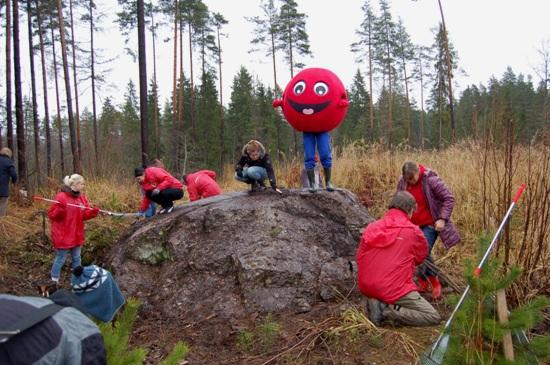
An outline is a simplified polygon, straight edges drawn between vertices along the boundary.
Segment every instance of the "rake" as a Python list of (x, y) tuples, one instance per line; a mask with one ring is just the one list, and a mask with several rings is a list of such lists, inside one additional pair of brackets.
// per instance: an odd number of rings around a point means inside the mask
[[(98, 211), (109, 216), (118, 217), (128, 217), (137, 216), (135, 217), (142, 215), (139, 213), (123, 213), (113, 212), (105, 210), (100, 210)], [(32, 199), (36, 201), (42, 201), (52, 203), (59, 203), (59, 201), (38, 196), (33, 196)], [(67, 203), (67, 206), (75, 207), (81, 209), (89, 210), (93, 210), (93, 208), (69, 203)]]
[[(420, 365), (441, 365), (449, 343), (449, 335), (448, 330), (456, 314), (463, 303), (470, 290), (470, 285), (468, 285), (464, 291), (450, 316), (446, 322), (441, 333), (429, 350), (421, 354)], [(479, 277), (483, 266), (487, 260), (501, 232), (505, 226), (525, 188), (525, 182), (517, 190), (507, 211), (490, 244), (484, 254), (481, 260), (474, 271), (474, 276)], [(528, 341), (526, 336), (522, 331), (514, 332), (514, 337), (521, 343)]]

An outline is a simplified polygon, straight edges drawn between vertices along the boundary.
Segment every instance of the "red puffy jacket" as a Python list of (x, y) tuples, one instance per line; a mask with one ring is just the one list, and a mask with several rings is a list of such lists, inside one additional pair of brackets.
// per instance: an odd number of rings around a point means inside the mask
[[(156, 188), (161, 191), (169, 188), (176, 189), (182, 189), (183, 187), (182, 183), (162, 168), (156, 167), (147, 167), (144, 172), (144, 181), (140, 184), (145, 192), (154, 190)], [(149, 207), (150, 201), (145, 194), (140, 207), (140, 211), (145, 211)]]
[[(51, 227), (51, 237), (53, 245), (56, 249), (69, 249), (77, 246), (81, 246), (84, 242), (84, 220), (88, 220), (98, 216), (99, 209), (85, 209), (69, 206), (64, 207), (59, 204), (52, 205), (48, 212), (48, 216), (52, 222)], [(61, 191), (53, 198), (63, 204), (73, 204), (86, 207), (90, 207), (85, 195), (74, 196), (71, 192)]]
[(187, 175), (186, 178), (187, 189), (189, 196), (190, 201), (194, 201), (202, 198), (206, 198), (211, 196), (215, 196), (221, 194), (221, 190), (216, 181), (216, 174), (214, 171), (206, 170), (202, 170), (195, 173)]
[(411, 222), (407, 214), (399, 209), (390, 209), (382, 219), (368, 225), (363, 234), (356, 256), (358, 268), (358, 287), (365, 296), (383, 301), (392, 304), (405, 295), (418, 289), (412, 279), (415, 267), (423, 262), (428, 252), (427, 242), (421, 230)]

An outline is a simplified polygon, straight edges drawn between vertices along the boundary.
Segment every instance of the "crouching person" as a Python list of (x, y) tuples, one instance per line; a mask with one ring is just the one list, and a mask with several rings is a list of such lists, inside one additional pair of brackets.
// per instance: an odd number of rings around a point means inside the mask
[(367, 297), (369, 319), (377, 326), (387, 319), (397, 325), (422, 326), (437, 325), (440, 321), (440, 316), (430, 303), (420, 296), (413, 278), (416, 266), (422, 264), (428, 253), (426, 239), (420, 229), (411, 222), (411, 217), (416, 208), (416, 203), (414, 198), (409, 192), (401, 191), (395, 194), (390, 203), (389, 208), (383, 218), (368, 225), (363, 234), (356, 256), (358, 271), (358, 286), (361, 292)]
[(265, 148), (258, 140), (252, 140), (243, 146), (241, 158), (240, 158), (235, 167), (235, 178), (239, 181), (241, 181), (251, 185), (251, 191), (254, 192), (265, 190), (265, 185), (264, 180), (268, 179), (273, 190), (279, 193), (282, 193), (277, 187), (274, 170), (269, 156), (266, 152)]
[(187, 190), (190, 202), (197, 200), (214, 196), (221, 194), (221, 190), (219, 186), (216, 181), (216, 172), (209, 170), (201, 170), (191, 174), (184, 175), (182, 178), (182, 182), (187, 186)]
[(173, 211), (174, 206), (173, 201), (181, 199), (183, 196), (183, 185), (174, 177), (162, 168), (156, 167), (146, 167), (148, 168), (137, 167), (134, 174), (137, 181), (141, 186), (145, 193), (140, 208), (140, 212), (143, 213), (147, 210), (152, 200), (163, 208), (159, 211), (159, 214), (170, 213)]

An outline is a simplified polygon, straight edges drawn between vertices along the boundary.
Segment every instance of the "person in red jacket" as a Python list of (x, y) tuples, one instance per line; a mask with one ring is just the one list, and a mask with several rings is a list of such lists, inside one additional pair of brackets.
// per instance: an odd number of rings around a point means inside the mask
[(408, 192), (402, 191), (396, 193), (389, 205), (389, 209), (383, 218), (368, 225), (363, 234), (356, 256), (358, 271), (357, 277), (359, 290), (368, 298), (368, 314), (371, 321), (376, 325), (380, 325), (385, 318), (396, 324), (400, 324), (418, 326), (439, 324), (440, 316), (430, 303), (421, 297), (413, 280), (416, 265), (420, 265), (427, 256), (428, 250), (426, 240), (421, 230), (411, 222), (410, 218), (416, 209), (416, 203), (414, 197)]
[(140, 213), (144, 213), (147, 209), (152, 201), (162, 206), (162, 208), (158, 214), (171, 213), (174, 208), (173, 201), (181, 199), (183, 196), (183, 187), (182, 183), (162, 168), (158, 167), (139, 167), (135, 169), (134, 174), (137, 181), (141, 186), (145, 193), (140, 208)]
[[(68, 252), (70, 251), (72, 259), (72, 269), (81, 266), (81, 248), (84, 242), (84, 221), (91, 219), (97, 216), (99, 212), (99, 208), (91, 208), (86, 198), (82, 192), (85, 186), (83, 176), (76, 174), (64, 177), (62, 189), (54, 198), (57, 202), (48, 210), (48, 216), (51, 221), (51, 239), (56, 252), (55, 258), (51, 270), (51, 279), (57, 284)], [(67, 205), (69, 204), (80, 206), (81, 208)]]
[(182, 180), (185, 185), (187, 185), (187, 190), (189, 197), (189, 201), (195, 201), (200, 199), (218, 195), (222, 192), (219, 186), (216, 181), (216, 172), (209, 170), (200, 170), (200, 171), (190, 174), (183, 176)]
[[(438, 272), (431, 267), (434, 267), (431, 252), (436, 241), (439, 236), (446, 249), (453, 247), (462, 240), (451, 219), (451, 215), (454, 207), (455, 201), (454, 197), (449, 189), (436, 172), (415, 162), (410, 161), (403, 164), (402, 174), (397, 187), (397, 191), (407, 191), (412, 194), (417, 203), (417, 208), (411, 219), (414, 224), (419, 226), (427, 240), (428, 246), (428, 255), (425, 263), (419, 267), (417, 278), (419, 292), (427, 291), (431, 284), (432, 290), (432, 299), (440, 299), (442, 290), (438, 277)], [(433, 265), (425, 264), (428, 262)]]

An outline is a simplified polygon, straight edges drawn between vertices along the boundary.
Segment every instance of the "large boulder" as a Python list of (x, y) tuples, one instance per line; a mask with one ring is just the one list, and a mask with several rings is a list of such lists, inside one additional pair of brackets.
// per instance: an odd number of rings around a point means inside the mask
[(252, 194), (245, 192), (231, 193), (179, 206), (171, 214), (162, 215), (137, 223), (130, 232), (112, 248), (110, 263), (119, 284), (126, 294), (140, 298), (147, 307), (161, 311), (164, 316), (188, 314), (215, 315), (221, 318), (239, 318), (254, 312), (260, 313), (284, 311), (306, 312), (319, 300), (328, 301), (340, 295), (345, 295), (355, 286), (354, 255), (364, 227), (373, 220), (354, 195), (345, 189), (333, 192), (321, 191), (314, 195), (304, 190), (288, 190), (282, 196), (271, 190)]

